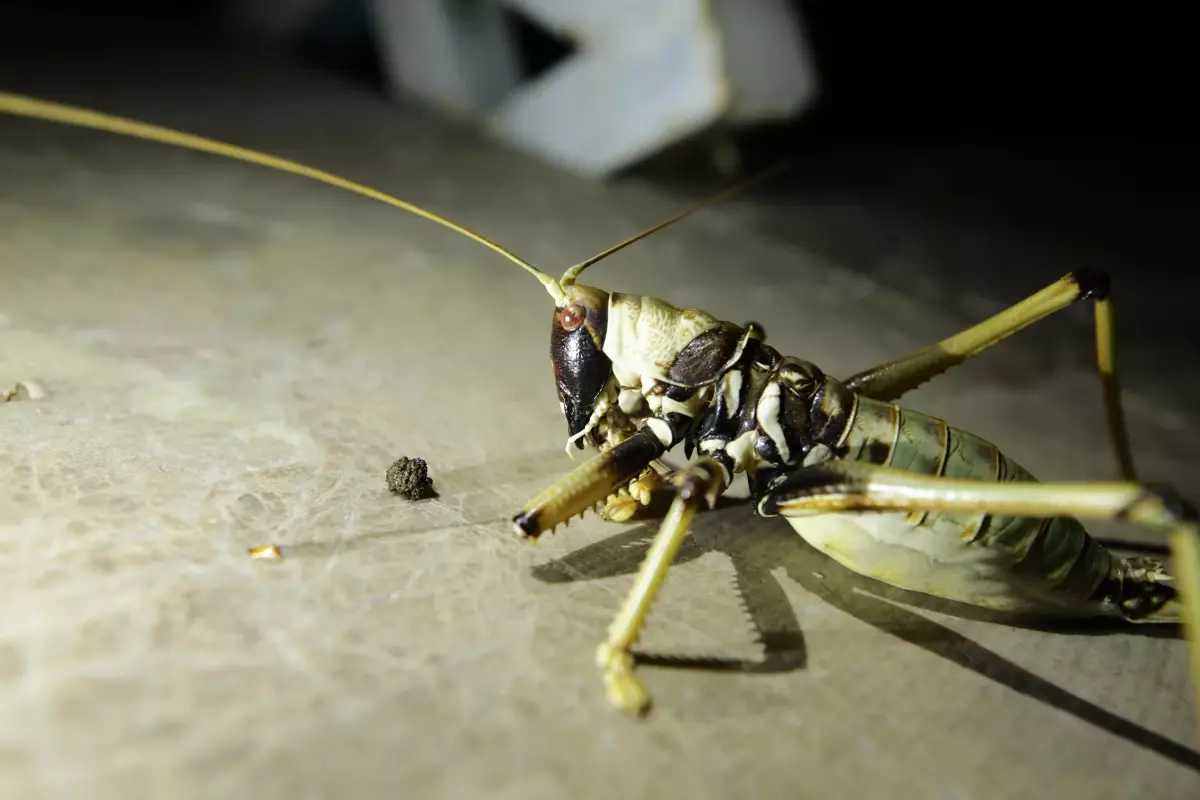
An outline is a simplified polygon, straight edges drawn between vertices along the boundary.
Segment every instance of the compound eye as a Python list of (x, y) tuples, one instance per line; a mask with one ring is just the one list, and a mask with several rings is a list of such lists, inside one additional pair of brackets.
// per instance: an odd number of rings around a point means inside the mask
[(569, 332), (578, 329), (584, 322), (586, 318), (586, 309), (575, 303), (565, 306), (560, 316), (560, 324), (563, 329)]

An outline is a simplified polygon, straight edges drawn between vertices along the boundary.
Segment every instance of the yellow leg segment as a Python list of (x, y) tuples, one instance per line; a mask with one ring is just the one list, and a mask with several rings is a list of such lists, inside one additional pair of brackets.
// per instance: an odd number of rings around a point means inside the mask
[(1091, 270), (1080, 270), (1069, 274), (1024, 300), (973, 326), (932, 345), (890, 362), (870, 368), (847, 379), (846, 386), (868, 397), (889, 402), (1006, 339), (1028, 326), (1066, 308), (1081, 299), (1090, 298), (1094, 301), (1095, 338), (1098, 365), (1109, 430), (1121, 476), (1127, 481), (1137, 480), (1120, 394), (1115, 361), (1115, 339), (1112, 308), (1107, 277)]
[(1180, 590), (1185, 630), (1189, 644), (1192, 682), (1195, 695), (1195, 713), (1200, 716), (1200, 531), (1194, 521), (1189, 525), (1180, 525), (1172, 531), (1169, 537), (1173, 568)]
[(601, 670), (608, 700), (618, 709), (629, 714), (643, 714), (650, 705), (648, 693), (634, 674), (634, 660), (631, 650), (680, 548), (701, 505), (714, 506), (718, 495), (723, 488), (723, 472), (719, 464), (710, 459), (702, 459), (673, 476), (677, 489), (677, 494), (655, 537), (623, 606), (609, 626), (607, 638), (596, 650), (597, 665)]
[(514, 530), (520, 536), (533, 539), (604, 501), (612, 494), (626, 486), (662, 454), (665, 448), (650, 429), (644, 428), (628, 439), (581, 464), (532, 499), (513, 519)]
[(1109, 430), (1122, 478), (1128, 481), (1137, 480), (1123, 408), (1120, 397), (1120, 386), (1115, 363), (1115, 337), (1112, 304), (1108, 296), (1096, 300), (1094, 311), (1097, 358)]

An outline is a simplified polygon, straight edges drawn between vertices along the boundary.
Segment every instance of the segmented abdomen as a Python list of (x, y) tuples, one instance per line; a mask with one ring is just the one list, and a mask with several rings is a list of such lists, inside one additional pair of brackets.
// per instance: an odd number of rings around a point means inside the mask
[[(911, 514), (906, 521), (912, 526), (945, 529), (950, 525), (959, 532), (965, 546), (984, 547), (1012, 558), (1010, 569), (1015, 578), (1028, 580), (1031, 588), (1071, 601), (1091, 598), (1112, 569), (1112, 558), (1086, 531), (1078, 520), (1066, 517), (1044, 519), (961, 512), (928, 512)], [(840, 457), (935, 476), (986, 481), (1037, 481), (1034, 476), (986, 440), (927, 415), (859, 396), (842, 440)]]

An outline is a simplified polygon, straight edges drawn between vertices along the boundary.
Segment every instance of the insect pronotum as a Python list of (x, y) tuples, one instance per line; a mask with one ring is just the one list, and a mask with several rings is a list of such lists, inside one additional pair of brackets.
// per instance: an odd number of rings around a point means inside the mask
[[(595, 653), (608, 698), (620, 711), (642, 713), (650, 698), (634, 673), (633, 644), (696, 513), (714, 503), (736, 478), (745, 475), (758, 514), (784, 517), (808, 543), (852, 570), (895, 586), (982, 607), (1043, 615), (1115, 617), (1133, 622), (1183, 622), (1188, 635), (1192, 683), (1200, 709), (1200, 538), (1195, 509), (1171, 489), (1139, 482), (1131, 456), (1115, 370), (1112, 312), (1107, 277), (1094, 271), (1076, 270), (987, 320), (923, 349), (844, 379), (834, 379), (810, 362), (780, 354), (755, 324), (735, 325), (701, 310), (678, 308), (660, 299), (612, 292), (576, 282), (596, 262), (741, 187), (729, 190), (552, 277), (492, 241), (420, 207), (329, 173), (236, 146), (140, 122), (22, 96), (0, 93), (1, 112), (115, 133), (233, 158), (310, 178), (398, 207), (469, 237), (532, 273), (554, 300), (550, 347), (559, 398), (568, 429), (567, 446), (600, 451), (539, 494), (512, 518), (516, 534), (531, 540), (591, 508), (601, 507), (606, 519), (627, 520), (661, 488), (675, 494), (629, 594)], [(1059, 310), (1085, 298), (1094, 305), (1097, 353), (1111, 437), (1123, 481), (1041, 483), (987, 440), (895, 403), (903, 394)], [(1157, 560), (1118, 557), (1090, 536), (1079, 519), (1122, 520), (1167, 534), (1180, 588)], [(691, 463), (671, 471), (660, 458), (681, 443)]]

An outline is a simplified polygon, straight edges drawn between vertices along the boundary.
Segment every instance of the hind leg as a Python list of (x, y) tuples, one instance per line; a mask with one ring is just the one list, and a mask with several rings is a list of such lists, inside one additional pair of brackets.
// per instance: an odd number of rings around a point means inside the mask
[(856, 374), (845, 381), (848, 386), (861, 394), (878, 400), (891, 401), (1002, 341), (1028, 326), (1085, 299), (1093, 299), (1096, 352), (1110, 436), (1122, 478), (1129, 481), (1137, 480), (1120, 395), (1120, 388), (1115, 363), (1115, 338), (1108, 276), (1094, 270), (1078, 270), (1067, 275), (1033, 295), (974, 326), (951, 336), (934, 345)]
[[(891, 468), (851, 462), (832, 462), (802, 469), (771, 486), (759, 503), (760, 514), (794, 517), (824, 513), (902, 511), (959, 511), (1042, 518), (1063, 516), (1123, 521), (1166, 533), (1172, 553), (1182, 617), (1188, 638), (1191, 677), (1197, 707), (1200, 711), (1200, 521), (1195, 508), (1170, 489), (1131, 482), (1095, 483), (1003, 483), (930, 477)], [(1121, 598), (1121, 602), (1160, 604), (1168, 588), (1155, 581), (1144, 581), (1145, 592)], [(1140, 609), (1123, 606), (1134, 617)]]

